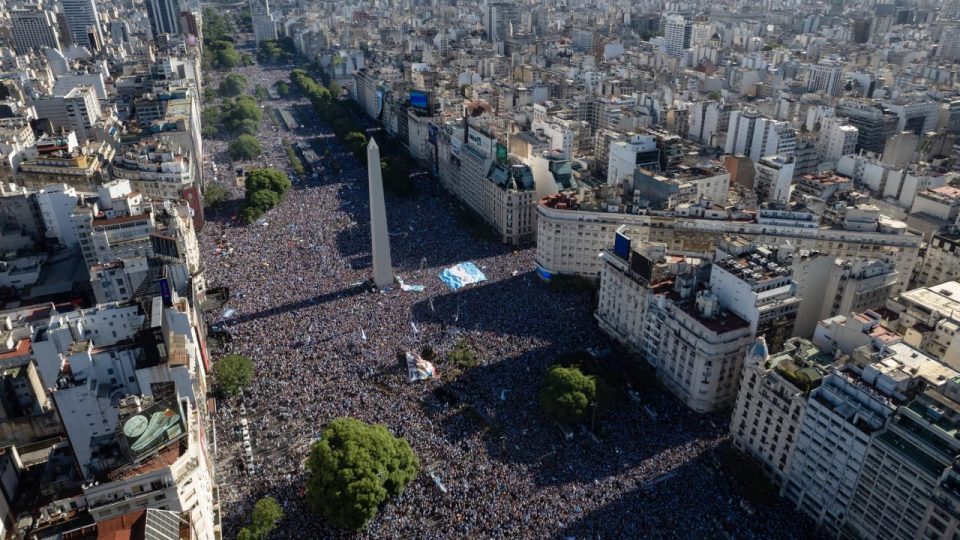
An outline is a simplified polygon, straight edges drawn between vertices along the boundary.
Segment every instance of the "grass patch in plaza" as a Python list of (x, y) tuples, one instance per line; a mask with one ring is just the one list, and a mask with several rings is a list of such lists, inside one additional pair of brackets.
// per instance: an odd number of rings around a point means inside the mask
[(289, 140), (290, 139), (284, 139), (282, 143), (284, 149), (290, 161), (293, 172), (299, 176), (303, 176), (305, 174), (306, 170), (301, 160)]
[(464, 372), (479, 365), (480, 361), (470, 344), (467, 340), (461, 338), (447, 354), (448, 369), (451, 369), (451, 377), (455, 378)]

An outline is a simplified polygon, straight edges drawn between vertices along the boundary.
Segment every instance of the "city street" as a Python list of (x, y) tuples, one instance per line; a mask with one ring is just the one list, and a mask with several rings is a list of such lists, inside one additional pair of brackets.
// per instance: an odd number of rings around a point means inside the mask
[[(571, 439), (539, 412), (538, 393), (543, 374), (559, 353), (608, 344), (593, 320), (590, 292), (556, 292), (533, 275), (533, 251), (477, 240), (458, 224), (452, 198), (438, 194), (429, 177), (418, 177), (419, 195), (404, 199), (386, 197), (395, 272), (409, 284), (423, 284), (425, 292), (368, 292), (354, 284), (371, 277), (365, 169), (321, 126), (291, 133), (275, 126), (265, 113), (258, 138), (264, 146), (263, 158), (242, 167), (275, 166), (291, 171), (280, 140), (319, 137), (331, 154), (323, 159), (328, 173), (315, 180), (297, 179), (281, 203), (257, 224), (243, 225), (234, 220), (243, 191), (233, 183), (233, 165), (225, 155), (225, 141), (206, 141), (208, 168), (215, 161), (234, 200), (211, 212), (200, 238), (208, 286), (229, 286), (232, 298), (226, 310), (208, 315), (209, 323), (230, 333), (233, 340), (212, 352), (250, 355), (257, 369), (255, 383), (243, 399), (254, 442), (254, 474), (242, 468), (238, 409), (225, 401), (218, 404), (219, 478), (225, 538), (233, 538), (259, 496), (273, 495), (287, 512), (271, 538), (309, 538), (354, 537), (334, 530), (302, 507), (304, 463), (310, 443), (328, 421), (345, 415), (385, 425), (407, 438), (419, 456), (423, 471), (398, 500), (388, 503), (359, 537), (380, 538), (619, 538), (800, 537), (804, 522), (783, 506), (755, 511), (744, 503), (735, 483), (718, 471), (716, 449), (727, 441), (725, 419), (694, 415), (654, 384), (641, 392), (642, 405), (626, 399), (596, 419), (596, 436), (578, 430)], [(396, 352), (434, 346), (441, 380), (410, 384), (396, 362)], [(489, 279), (455, 294), (436, 277), (444, 267), (473, 260)], [(482, 362), (454, 380), (443, 354), (459, 339), (469, 340)], [(252, 66), (237, 69), (251, 84), (271, 85), (290, 71)], [(289, 107), (303, 124), (310, 123), (304, 101), (268, 100), (268, 107)], [(339, 174), (330, 173), (333, 160), (342, 166)]]

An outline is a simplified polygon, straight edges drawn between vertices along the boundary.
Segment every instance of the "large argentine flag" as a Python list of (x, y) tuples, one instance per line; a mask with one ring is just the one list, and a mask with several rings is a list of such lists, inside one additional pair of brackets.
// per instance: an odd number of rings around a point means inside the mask
[(440, 279), (451, 289), (456, 290), (470, 284), (485, 281), (487, 278), (476, 266), (473, 262), (464, 262), (443, 270), (439, 275)]

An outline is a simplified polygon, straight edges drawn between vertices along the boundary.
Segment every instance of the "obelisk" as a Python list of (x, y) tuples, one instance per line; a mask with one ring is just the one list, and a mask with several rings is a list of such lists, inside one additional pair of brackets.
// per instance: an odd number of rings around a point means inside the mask
[(375, 285), (382, 289), (393, 285), (394, 279), (390, 250), (390, 243), (387, 224), (379, 149), (374, 139), (371, 137), (367, 149), (371, 233), (373, 277)]

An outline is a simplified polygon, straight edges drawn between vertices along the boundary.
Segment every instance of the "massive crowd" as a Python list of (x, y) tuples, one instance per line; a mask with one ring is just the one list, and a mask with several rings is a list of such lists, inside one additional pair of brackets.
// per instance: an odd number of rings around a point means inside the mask
[[(272, 538), (311, 539), (346, 536), (303, 508), (304, 463), (310, 444), (329, 420), (346, 415), (381, 424), (409, 440), (421, 460), (422, 472), (398, 499), (388, 503), (360, 536), (374, 538), (758, 538), (799, 536), (803, 525), (791, 511), (748, 508), (730, 480), (718, 468), (714, 450), (725, 441), (725, 419), (694, 415), (654, 387), (640, 397), (657, 419), (632, 402), (596, 419), (593, 433), (577, 432), (570, 438), (540, 414), (536, 396), (543, 373), (559, 353), (605, 343), (592, 318), (590, 293), (553, 291), (533, 275), (533, 251), (478, 240), (458, 225), (453, 202), (422, 177), (416, 198), (387, 198), (394, 268), (407, 284), (424, 284), (424, 292), (372, 291), (357, 283), (370, 278), (366, 170), (320, 126), (307, 126), (307, 133), (283, 133), (266, 118), (262, 121), (263, 164), (287, 165), (278, 137), (318, 137), (332, 152), (321, 161), (341, 163), (339, 175), (329, 169), (317, 178), (296, 178), (284, 201), (257, 223), (245, 226), (235, 220), (236, 203), (211, 212), (201, 238), (207, 283), (230, 288), (231, 300), (207, 321), (230, 334), (214, 353), (241, 353), (254, 359), (257, 377), (242, 399), (254, 442), (254, 474), (242, 466), (238, 403), (221, 402), (217, 409), (218, 469), (225, 538), (233, 538), (258, 497), (275, 496), (287, 513)], [(418, 350), (428, 344), (438, 351), (440, 380), (409, 384), (397, 362), (397, 351)], [(445, 266), (473, 260), (489, 280), (454, 293), (436, 277)], [(454, 380), (443, 355), (458, 339), (466, 339), (483, 361)], [(269, 85), (287, 72), (251, 66), (240, 70), (252, 84)], [(207, 147), (214, 159), (223, 159), (223, 142), (209, 141)], [(272, 104), (296, 109), (301, 104), (286, 99)], [(224, 181), (236, 199), (242, 189)], [(218, 166), (233, 179), (229, 162)]]

